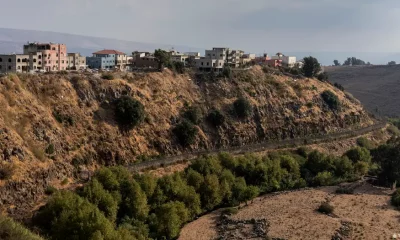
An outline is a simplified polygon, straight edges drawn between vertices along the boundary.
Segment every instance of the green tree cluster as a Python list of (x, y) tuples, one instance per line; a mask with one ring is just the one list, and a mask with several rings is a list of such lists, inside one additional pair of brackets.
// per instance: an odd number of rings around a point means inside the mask
[(236, 157), (226, 153), (200, 157), (194, 161), (185, 171), (158, 178), (148, 174), (138, 175), (133, 175), (122, 167), (115, 167), (103, 168), (97, 171), (89, 183), (75, 192), (59, 191), (53, 194), (47, 204), (39, 210), (34, 219), (33, 223), (41, 229), (43, 233), (53, 239), (174, 239), (178, 237), (181, 227), (189, 221), (208, 211), (221, 207), (233, 207), (251, 200), (263, 193), (299, 188), (309, 186), (331, 185), (354, 178), (360, 175), (355, 166), (358, 162), (369, 163), (371, 159), (368, 150), (358, 148), (347, 153), (342, 157), (333, 157), (316, 151), (310, 152), (303, 148), (293, 152), (288, 151), (271, 153), (263, 156), (249, 154)]
[(133, 128), (139, 124), (144, 121), (145, 115), (145, 111), (144, 107), (141, 102), (138, 101), (129, 96), (122, 96), (122, 97), (116, 100), (115, 107), (115, 113), (117, 122), (123, 127), (129, 129)]

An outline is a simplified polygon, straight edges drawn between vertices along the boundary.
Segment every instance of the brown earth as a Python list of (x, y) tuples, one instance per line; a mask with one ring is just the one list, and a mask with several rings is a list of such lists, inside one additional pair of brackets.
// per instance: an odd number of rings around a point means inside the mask
[[(180, 154), (189, 151), (243, 145), (269, 140), (276, 140), (308, 136), (312, 134), (326, 134), (369, 125), (373, 122), (357, 100), (326, 83), (313, 79), (295, 80), (289, 77), (266, 74), (258, 66), (249, 71), (234, 73), (233, 79), (223, 79), (212, 81), (186, 74), (177, 75), (167, 70), (162, 73), (131, 74), (116, 74), (116, 80), (102, 80), (99, 75), (85, 74), (75, 74), (11, 75), (0, 78), (0, 167), (12, 173), (8, 179), (0, 180), (0, 208), (16, 216), (23, 216), (43, 197), (44, 189), (49, 185), (58, 185), (66, 178), (71, 179), (70, 183), (87, 179), (92, 171), (102, 165), (128, 164), (147, 156)], [(181, 118), (181, 114), (186, 105), (199, 106), (205, 117), (210, 109), (215, 108), (220, 109), (226, 116), (226, 123), (216, 129), (205, 121), (198, 125), (199, 133), (195, 143), (186, 149), (178, 144), (172, 133), (172, 129)], [(114, 101), (125, 94), (138, 100), (144, 105), (146, 112), (146, 120), (139, 126), (128, 132), (121, 132), (114, 118)], [(232, 103), (240, 96), (246, 97), (253, 105), (253, 113), (248, 119), (238, 119), (232, 115)], [(320, 94), (325, 90), (330, 90), (338, 96), (342, 104), (341, 112), (331, 111), (321, 98)], [(17, 206), (10, 210), (11, 205)]]
[(393, 66), (356, 66), (324, 67), (324, 69), (329, 75), (329, 80), (333, 83), (337, 82), (344, 86), (344, 88), (352, 94), (371, 112), (377, 115), (387, 116), (400, 117), (400, 109), (398, 106), (400, 99), (400, 65), (395, 65)]
[[(238, 213), (230, 218), (237, 220), (265, 219), (269, 223), (268, 236), (272, 238), (289, 239), (314, 239), (329, 240), (345, 226), (347, 230), (347, 236), (343, 239), (391, 239), (392, 235), (399, 232), (400, 226), (400, 212), (390, 205), (390, 190), (381, 188), (374, 187), (368, 184), (361, 184), (355, 190), (354, 194), (348, 195), (341, 195), (335, 194), (336, 187), (327, 187), (274, 194), (270, 194), (256, 199), (250, 204), (240, 209)], [(182, 230), (180, 240), (193, 239), (218, 239), (217, 226), (219, 214), (217, 212), (205, 216), (185, 226)], [(329, 216), (319, 213), (316, 210), (322, 202), (329, 202), (334, 208), (333, 214)]]

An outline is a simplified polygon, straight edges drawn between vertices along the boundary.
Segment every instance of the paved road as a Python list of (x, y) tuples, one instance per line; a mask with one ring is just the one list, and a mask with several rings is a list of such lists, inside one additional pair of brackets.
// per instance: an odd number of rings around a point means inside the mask
[(185, 160), (192, 160), (202, 155), (207, 154), (213, 154), (221, 152), (228, 152), (234, 154), (240, 154), (252, 152), (257, 152), (274, 149), (280, 149), (290, 147), (303, 146), (318, 143), (322, 143), (331, 142), (354, 137), (366, 134), (373, 131), (384, 128), (387, 123), (385, 122), (380, 122), (373, 125), (367, 127), (351, 130), (325, 135), (311, 136), (303, 138), (289, 139), (280, 141), (272, 142), (265, 142), (259, 143), (236, 147), (215, 149), (209, 150), (199, 151), (172, 156), (165, 157), (156, 159), (127, 166), (131, 171), (137, 171), (153, 167), (159, 167), (163, 165), (169, 165)]

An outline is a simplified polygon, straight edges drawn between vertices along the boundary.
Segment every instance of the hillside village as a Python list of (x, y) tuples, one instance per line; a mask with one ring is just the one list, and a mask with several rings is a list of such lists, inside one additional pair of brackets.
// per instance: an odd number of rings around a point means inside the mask
[(286, 56), (281, 53), (271, 56), (264, 54), (260, 56), (240, 50), (236, 50), (225, 47), (215, 47), (210, 50), (206, 50), (203, 57), (200, 52), (186, 52), (182, 53), (175, 50), (156, 50), (154, 53), (141, 51), (135, 51), (130, 55), (117, 50), (106, 49), (94, 52), (92, 56), (83, 56), (79, 53), (68, 53), (66, 44), (52, 43), (28, 43), (23, 46), (23, 53), (17, 54), (0, 54), (0, 73), (23, 72), (29, 73), (42, 72), (51, 72), (71, 70), (106, 71), (131, 71), (149, 69), (158, 69), (161, 67), (160, 62), (160, 57), (156, 54), (161, 52), (167, 57), (169, 62), (185, 67), (189, 67), (201, 71), (220, 71), (225, 68), (244, 68), (250, 65), (258, 64), (267, 65), (271, 67), (302, 67), (302, 61), (296, 61), (296, 57)]

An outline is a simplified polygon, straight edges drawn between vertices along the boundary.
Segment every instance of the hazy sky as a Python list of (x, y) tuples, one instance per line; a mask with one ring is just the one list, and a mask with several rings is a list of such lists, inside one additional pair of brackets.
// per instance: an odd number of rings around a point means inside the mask
[(400, 51), (400, 0), (394, 0), (70, 0), (66, 1), (56, 0), (0, 0), (1, 11), (0, 18), (0, 27), (52, 31), (127, 40), (184, 45), (205, 48), (216, 46), (226, 46), (256, 52), (272, 49), (282, 49), (289, 51)]

